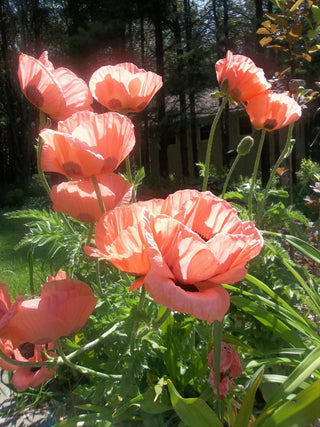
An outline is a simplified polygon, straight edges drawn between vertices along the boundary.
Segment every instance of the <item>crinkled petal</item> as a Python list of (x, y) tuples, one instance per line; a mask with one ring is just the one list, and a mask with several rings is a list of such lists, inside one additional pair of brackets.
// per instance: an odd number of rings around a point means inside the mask
[(228, 292), (221, 285), (213, 285), (206, 289), (194, 292), (185, 290), (175, 284), (172, 279), (156, 274), (151, 268), (144, 281), (146, 290), (156, 303), (162, 304), (171, 310), (190, 314), (192, 316), (201, 320), (205, 320), (210, 323), (216, 320), (222, 321), (224, 316), (229, 309), (230, 299)]

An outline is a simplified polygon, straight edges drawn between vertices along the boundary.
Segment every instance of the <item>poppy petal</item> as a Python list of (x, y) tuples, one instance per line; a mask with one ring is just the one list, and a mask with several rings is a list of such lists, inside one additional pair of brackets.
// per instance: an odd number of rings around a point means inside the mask
[(213, 285), (204, 290), (194, 292), (185, 290), (175, 284), (173, 280), (159, 275), (150, 270), (146, 277), (144, 282), (146, 290), (155, 301), (169, 308), (170, 310), (188, 313), (196, 318), (210, 322), (217, 320), (221, 321), (229, 308), (230, 302), (230, 298), (228, 293), (221, 285)]

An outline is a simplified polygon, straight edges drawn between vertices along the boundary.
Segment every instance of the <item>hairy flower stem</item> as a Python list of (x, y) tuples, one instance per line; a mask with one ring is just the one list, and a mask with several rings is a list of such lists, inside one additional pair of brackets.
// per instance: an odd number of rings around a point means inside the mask
[(75, 357), (76, 357), (84, 352), (88, 351), (95, 347), (97, 345), (101, 344), (104, 340), (107, 337), (113, 332), (116, 330), (119, 325), (119, 322), (117, 322), (109, 329), (105, 332), (100, 335), (99, 337), (83, 346), (77, 350), (71, 353), (67, 356), (65, 357), (69, 360)]
[[(98, 338), (88, 343), (77, 350), (66, 356), (63, 352), (64, 358), (60, 355), (62, 357), (50, 357), (50, 355), (47, 356), (49, 360), (41, 362), (29, 362), (19, 361), (11, 358), (7, 356), (4, 352), (0, 350), (0, 357), (4, 360), (12, 365), (19, 367), (40, 367), (44, 366), (48, 368), (52, 368), (56, 366), (63, 365), (66, 358), (71, 364), (70, 360), (76, 357), (84, 352), (89, 351), (97, 345), (101, 344), (105, 338), (109, 336), (113, 332), (114, 332), (119, 325), (119, 323), (116, 323), (109, 329), (105, 332), (101, 334)], [(109, 378), (112, 375), (108, 375)]]
[(167, 319), (170, 315), (171, 314), (171, 310), (168, 308), (167, 308), (163, 315), (156, 321), (152, 323), (152, 324), (151, 328), (147, 327), (142, 330), (137, 336), (137, 340), (141, 339), (144, 336), (148, 333), (152, 331), (157, 331)]
[[(133, 323), (133, 325), (130, 340), (130, 354), (132, 355), (134, 352), (137, 333), (139, 322), (136, 318)], [(141, 312), (145, 299), (146, 292), (145, 289), (144, 285), (142, 285), (141, 290), (139, 301), (137, 308), (137, 313)]]
[(223, 110), (228, 101), (228, 97), (225, 97), (222, 102), (216, 115), (214, 119), (211, 127), (207, 146), (205, 162), (204, 171), (204, 175), (203, 182), (202, 191), (206, 191), (208, 182), (209, 175), (210, 161), (213, 142), (214, 137), (217, 125)]
[(269, 191), (272, 184), (273, 179), (276, 174), (279, 167), (284, 158), (286, 158), (290, 154), (292, 142), (291, 142), (294, 125), (294, 123), (291, 123), (288, 128), (288, 132), (286, 142), (284, 148), (276, 162), (271, 172), (269, 179), (265, 188), (263, 192), (263, 196), (261, 201), (259, 202), (257, 211), (256, 224), (259, 228), (262, 217), (264, 205), (269, 195)]
[[(127, 156), (125, 159), (126, 169), (126, 173), (128, 181), (132, 184), (133, 183), (133, 179), (131, 170), (130, 159), (129, 155), (127, 155)], [(132, 196), (132, 200), (131, 200), (133, 203), (136, 202), (136, 196), (135, 189), (133, 186)]]
[(46, 178), (44, 173), (41, 167), (41, 154), (44, 141), (39, 135), (38, 142), (38, 143), (36, 147), (37, 157), (37, 171), (43, 186), (49, 196), (50, 196), (51, 189)]
[[(41, 156), (44, 140), (39, 136), (38, 140), (38, 144), (36, 145), (37, 159), (37, 170), (41, 181), (44, 188), (50, 197), (50, 194), (51, 190), (43, 171), (41, 167)], [(47, 119), (45, 113), (41, 111), (39, 111), (39, 131), (40, 131), (45, 127)]]
[(55, 358), (49, 361), (37, 362), (29, 362), (19, 361), (11, 358), (7, 356), (4, 352), (0, 350), (0, 356), (3, 360), (12, 365), (19, 367), (39, 367), (39, 368), (43, 366), (49, 367), (53, 367), (59, 364), (60, 364), (58, 358)]
[(99, 205), (100, 210), (103, 215), (106, 211), (102, 196), (100, 189), (99, 184), (95, 175), (94, 175), (90, 177), (96, 194)]
[(264, 128), (261, 133), (258, 149), (256, 156), (253, 172), (252, 176), (250, 189), (248, 199), (248, 212), (249, 218), (251, 221), (252, 217), (252, 206), (254, 190), (257, 177), (258, 169), (261, 157), (263, 146), (265, 139), (266, 131)]
[(225, 195), (225, 194), (227, 187), (228, 184), (232, 174), (237, 164), (241, 157), (242, 156), (238, 153), (229, 171), (225, 180), (221, 196), (220, 196), (223, 200)]
[(213, 326), (214, 348), (214, 367), (216, 383), (217, 394), (216, 407), (216, 412), (219, 419), (222, 420), (222, 408), (220, 394), (220, 373), (221, 351), (222, 334), (223, 328), (223, 323), (215, 319)]
[(62, 347), (62, 345), (59, 338), (56, 342), (58, 351), (60, 356), (65, 364), (75, 370), (83, 374), (87, 374), (96, 376), (100, 378), (106, 379), (115, 378), (121, 378), (121, 375), (106, 374), (101, 372), (72, 363), (64, 353)]

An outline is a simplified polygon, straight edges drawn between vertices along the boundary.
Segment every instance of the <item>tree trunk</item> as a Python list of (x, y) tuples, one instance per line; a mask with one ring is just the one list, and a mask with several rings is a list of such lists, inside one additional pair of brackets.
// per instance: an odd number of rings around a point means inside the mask
[[(158, 137), (160, 149), (159, 152), (159, 159), (160, 175), (166, 177), (169, 175), (168, 160), (167, 145), (166, 130), (164, 122), (165, 112), (165, 95), (163, 87), (158, 93), (156, 98), (157, 104), (158, 132)], [(156, 62), (156, 72), (164, 78), (164, 53), (163, 30), (162, 17), (160, 12), (162, 8), (159, 8), (159, 13), (154, 15), (153, 22), (154, 20), (155, 40)]]
[[(189, 97), (190, 117), (190, 129), (191, 135), (192, 157), (193, 168), (194, 176), (197, 177), (199, 176), (199, 171), (196, 165), (198, 161), (197, 132), (197, 120), (196, 116), (195, 95), (194, 83), (193, 78), (191, 73), (189, 71), (187, 80), (188, 82)], [(192, 24), (191, 15), (190, 0), (184, 0), (185, 23), (186, 43), (186, 49), (189, 54), (192, 49), (192, 41), (193, 43), (192, 35)], [(188, 62), (189, 70), (194, 68), (194, 61), (191, 55)]]
[[(188, 159), (188, 151), (187, 128), (186, 112), (187, 108), (185, 90), (185, 82), (183, 78), (181, 78), (179, 88), (179, 104), (180, 108), (179, 121), (179, 129), (180, 151), (182, 171), (182, 176), (189, 176)], [(176, 7), (175, 12), (175, 16), (173, 22), (173, 27), (176, 47), (177, 63), (177, 74), (180, 76), (184, 76), (183, 49), (182, 44), (181, 31), (178, 11)], [(175, 3), (175, 7), (177, 6)]]

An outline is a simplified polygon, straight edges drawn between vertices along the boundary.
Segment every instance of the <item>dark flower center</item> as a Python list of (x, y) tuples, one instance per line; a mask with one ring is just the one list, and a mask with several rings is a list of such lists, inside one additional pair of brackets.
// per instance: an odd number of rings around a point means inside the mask
[(82, 172), (80, 165), (74, 162), (67, 162), (62, 165), (62, 166), (67, 175), (68, 176), (72, 177), (75, 176), (79, 176), (83, 173)]
[(176, 283), (176, 287), (177, 286), (184, 290), (184, 291), (191, 292), (199, 292), (198, 288), (194, 285), (190, 284), (192, 285), (187, 284), (189, 285), (179, 284), (181, 283)]
[(34, 351), (35, 345), (31, 343), (27, 342), (22, 344), (21, 344), (18, 348), (21, 354), (25, 359), (29, 359), (34, 356)]
[(112, 100), (108, 101), (108, 109), (112, 111), (117, 111), (122, 109), (122, 104), (120, 100), (116, 99), (110, 99)]
[(264, 122), (263, 127), (264, 128), (270, 130), (274, 129), (276, 127), (277, 123), (278, 122), (274, 119), (268, 119)]

